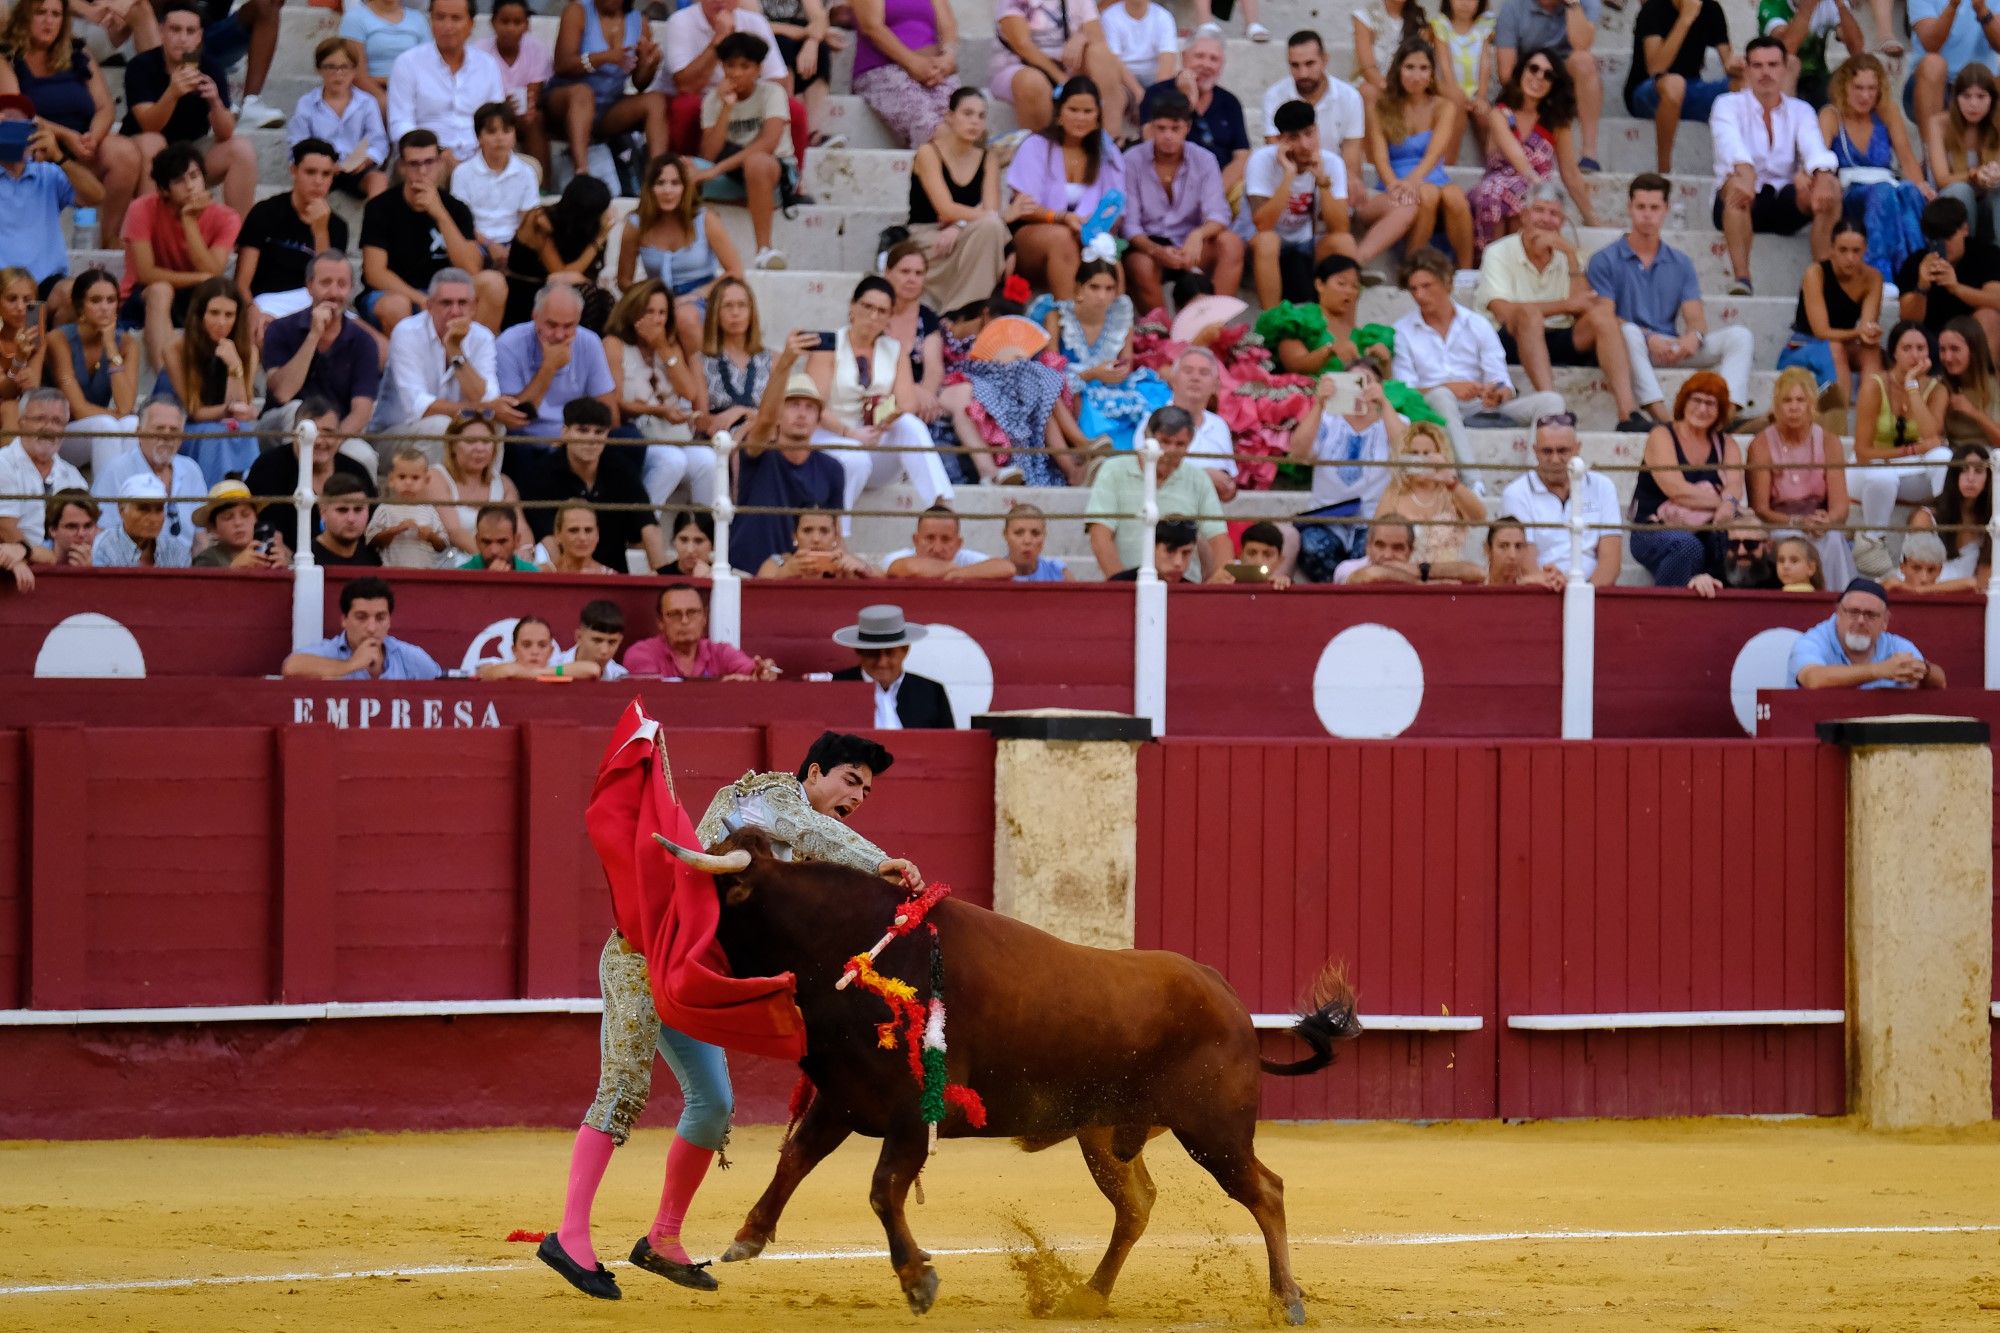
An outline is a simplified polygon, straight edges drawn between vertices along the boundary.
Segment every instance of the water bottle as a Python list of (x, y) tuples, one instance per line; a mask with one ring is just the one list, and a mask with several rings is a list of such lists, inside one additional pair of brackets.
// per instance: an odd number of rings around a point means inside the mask
[(72, 251), (85, 248), (95, 248), (97, 244), (98, 213), (95, 207), (79, 207), (72, 209), (67, 248)]

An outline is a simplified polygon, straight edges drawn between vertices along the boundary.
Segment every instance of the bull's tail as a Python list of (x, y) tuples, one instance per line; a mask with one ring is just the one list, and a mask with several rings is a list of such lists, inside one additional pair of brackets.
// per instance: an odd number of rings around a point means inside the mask
[(1355, 995), (1344, 974), (1344, 968), (1339, 962), (1330, 962), (1322, 970), (1299, 1004), (1299, 1020), (1289, 1031), (1312, 1048), (1314, 1054), (1300, 1061), (1285, 1063), (1259, 1058), (1263, 1072), (1281, 1076), (1302, 1076), (1322, 1070), (1335, 1062), (1335, 1044), (1356, 1038), (1363, 1032), (1356, 1010)]

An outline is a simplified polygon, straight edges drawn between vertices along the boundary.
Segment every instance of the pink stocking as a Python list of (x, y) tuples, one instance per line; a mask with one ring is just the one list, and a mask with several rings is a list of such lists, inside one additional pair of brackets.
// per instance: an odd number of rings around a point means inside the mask
[(565, 1253), (588, 1272), (598, 1265), (591, 1239), (591, 1213), (593, 1201), (616, 1146), (609, 1134), (586, 1125), (579, 1128), (573, 1147), (563, 1220), (556, 1236)]
[(656, 1252), (677, 1263), (685, 1264), (691, 1262), (680, 1241), (681, 1230), (691, 1201), (705, 1177), (714, 1156), (714, 1150), (697, 1147), (677, 1135), (668, 1149), (661, 1207), (648, 1237), (649, 1244)]

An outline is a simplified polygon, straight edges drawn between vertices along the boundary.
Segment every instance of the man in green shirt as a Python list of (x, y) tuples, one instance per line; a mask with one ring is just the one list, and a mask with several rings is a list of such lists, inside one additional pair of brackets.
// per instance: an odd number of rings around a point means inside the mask
[(1816, 109), (1825, 106), (1830, 72), (1825, 49), (1829, 35), (1837, 30), (1846, 49), (1851, 52), (1867, 50), (1862, 30), (1846, 0), (1833, 0), (1831, 20), (1824, 12), (1828, 7), (1815, 1), (1795, 10), (1794, 0), (1761, 0), (1756, 14), (1757, 33), (1777, 38), (1796, 60), (1796, 96)]
[(518, 554), (517, 533), (514, 510), (509, 505), (490, 503), (480, 507), (476, 517), (474, 529), (477, 554), (468, 558), (457, 567), (462, 570), (486, 570), (537, 573), (537, 566)]
[[(1182, 467), (1194, 435), (1195, 421), (1186, 410), (1169, 405), (1154, 411), (1143, 430), (1159, 445), (1157, 508), (1162, 517), (1185, 517), (1194, 520), (1198, 531), (1197, 554), (1204, 580), (1211, 577), (1231, 560), (1230, 545), (1215, 488), (1202, 470)], [(1151, 558), (1152, 529), (1139, 515), (1143, 488), (1142, 464), (1136, 453), (1125, 453), (1103, 462), (1092, 485), (1085, 514), (1087, 535), (1101, 571), (1106, 578)]]

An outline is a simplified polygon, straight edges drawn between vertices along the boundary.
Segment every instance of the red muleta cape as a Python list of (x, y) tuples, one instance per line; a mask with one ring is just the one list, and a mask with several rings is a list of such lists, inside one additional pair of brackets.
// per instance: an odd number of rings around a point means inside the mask
[(732, 1050), (790, 1061), (803, 1057), (806, 1046), (804, 1021), (794, 1000), (795, 976), (740, 978), (732, 976), (716, 935), (721, 911), (713, 877), (679, 862), (653, 840), (655, 832), (686, 848), (700, 848), (693, 822), (670, 790), (657, 740), (659, 724), (647, 716), (635, 697), (620, 720), (603, 757), (586, 814), (587, 829), (609, 881), (616, 924), (628, 942), (646, 958), (656, 1010), (664, 1023), (697, 1039)]

